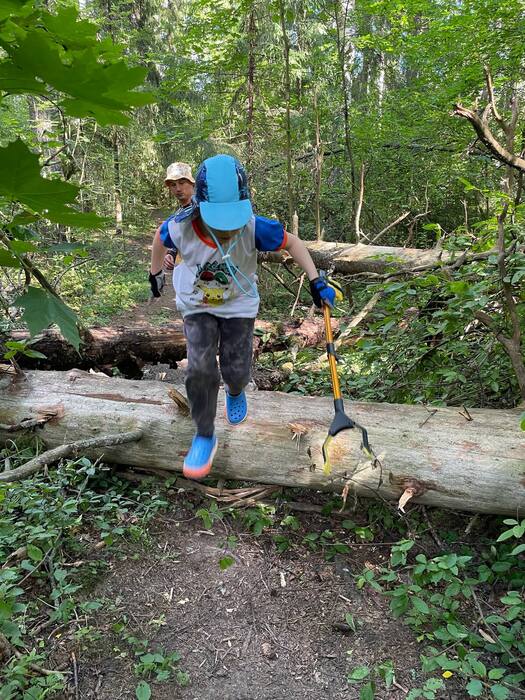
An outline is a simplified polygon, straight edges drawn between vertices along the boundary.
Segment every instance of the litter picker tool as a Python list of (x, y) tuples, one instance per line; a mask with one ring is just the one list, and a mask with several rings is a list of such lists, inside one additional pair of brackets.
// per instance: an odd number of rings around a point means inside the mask
[(326, 338), (326, 345), (330, 371), (334, 402), (335, 416), (329, 428), (327, 436), (322, 446), (322, 451), (324, 462), (323, 469), (325, 476), (331, 473), (331, 465), (328, 452), (329, 445), (333, 438), (340, 432), (347, 429), (358, 429), (361, 433), (361, 449), (376, 465), (377, 459), (370, 445), (367, 430), (362, 426), (347, 415), (344, 410), (344, 405), (341, 393), (337, 367), (338, 357), (336, 353), (333, 338), (331, 324), (331, 308), (328, 304), (324, 304), (323, 309)]

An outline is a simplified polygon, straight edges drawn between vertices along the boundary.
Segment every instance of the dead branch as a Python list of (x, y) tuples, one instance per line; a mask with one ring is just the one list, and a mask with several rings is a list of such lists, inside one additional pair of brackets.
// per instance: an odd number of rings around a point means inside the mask
[(485, 119), (480, 118), (478, 114), (473, 111), (466, 108), (459, 104), (456, 104), (452, 114), (467, 119), (472, 125), (479, 139), (499, 161), (515, 169), (525, 172), (525, 159), (515, 155), (508, 151), (493, 135)]
[(500, 126), (506, 131), (506, 126), (497, 108), (495, 100), (492, 77), (489, 67), (486, 64), (483, 68), (490, 102), (490, 106), (494, 117)]
[(296, 292), (292, 290), (282, 278), (263, 262), (261, 263), (261, 267), (271, 274), (292, 296), (296, 297)]
[(373, 295), (371, 298), (359, 313), (355, 315), (348, 325), (335, 342), (335, 348), (337, 349), (346, 338), (351, 335), (354, 328), (358, 326), (361, 322), (370, 312), (373, 309), (385, 293), (381, 291)]
[(365, 175), (366, 163), (363, 162), (361, 165), (360, 174), (360, 186), (358, 199), (355, 216), (355, 231), (356, 243), (360, 243), (362, 233), (360, 226), (360, 218), (364, 199), (365, 181)]
[[(414, 267), (410, 269), (404, 269), (383, 274), (367, 272), (357, 273), (354, 277), (363, 277), (373, 279), (376, 281), (388, 281), (397, 277), (405, 275), (417, 275), (422, 272), (428, 271), (432, 269), (439, 268), (445, 270), (455, 270), (465, 264), (478, 261), (485, 260), (498, 253), (495, 249), (481, 253), (469, 254), (462, 252), (457, 259), (446, 266), (440, 258), (431, 263)], [(510, 247), (506, 255), (510, 255)], [(511, 251), (514, 252), (515, 248)]]
[(300, 278), (299, 286), (295, 300), (291, 310), (290, 317), (293, 318), (296, 307), (298, 303), (305, 278), (305, 273), (303, 273)]
[(36, 457), (20, 467), (1, 474), (0, 475), (0, 482), (8, 483), (22, 479), (57, 461), (62, 458), (67, 457), (73, 454), (77, 454), (84, 450), (105, 446), (118, 445), (138, 441), (143, 437), (143, 431), (139, 429), (122, 433), (115, 435), (107, 435), (66, 444), (49, 450)]
[(483, 310), (479, 310), (474, 313), (475, 318), (492, 331), (511, 361), (518, 383), (522, 400), (525, 400), (525, 364), (523, 360), (520, 321), (518, 311), (511, 284), (506, 281), (507, 273), (505, 262), (506, 257), (514, 250), (514, 244), (506, 250), (504, 236), (504, 224), (508, 209), (508, 202), (498, 217), (498, 259), (497, 264), (505, 301), (505, 306), (511, 322), (512, 332), (510, 337), (506, 336), (492, 317)]
[(380, 231), (370, 242), (371, 246), (383, 235), (392, 228), (408, 217), (411, 213), (408, 211), (403, 213), (397, 218)]
[(44, 424), (54, 416), (50, 416), (42, 418), (36, 419), (36, 418), (24, 420), (16, 424), (0, 424), (0, 430), (8, 432), (14, 432), (31, 429), (40, 426)]

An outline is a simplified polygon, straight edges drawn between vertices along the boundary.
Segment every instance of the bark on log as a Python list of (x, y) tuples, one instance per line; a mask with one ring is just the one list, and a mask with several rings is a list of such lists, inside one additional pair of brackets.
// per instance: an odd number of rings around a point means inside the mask
[[(249, 417), (243, 424), (232, 428), (224, 420), (223, 395), (219, 396), (217, 427), (219, 446), (212, 475), (264, 483), (341, 492), (346, 484), (359, 495), (396, 500), (408, 489), (414, 489), (414, 501), (453, 509), (522, 515), (525, 507), (525, 433), (519, 430), (519, 410), (469, 409), (470, 421), (455, 408), (437, 408), (434, 414), (419, 406), (356, 403), (347, 406), (347, 411), (369, 430), (371, 443), (382, 462), (382, 468), (373, 468), (360, 449), (360, 435), (353, 430), (340, 432), (329, 448), (334, 471), (328, 478), (323, 474), (321, 446), (332, 418), (332, 399), (276, 393), (256, 392), (249, 396)], [(75, 440), (91, 438), (103, 434), (143, 429), (144, 437), (138, 443), (95, 450), (90, 456), (101, 456), (107, 462), (179, 471), (194, 431), (192, 420), (181, 415), (176, 405), (168, 396), (169, 384), (105, 378), (74, 370), (69, 372), (28, 372), (24, 377), (0, 376), (0, 424), (15, 424), (55, 410), (57, 416), (36, 430), (48, 449)], [(12, 439), (13, 433), (0, 430), (0, 441)]]
[[(406, 248), (390, 246), (380, 246), (365, 244), (354, 244), (320, 241), (313, 241), (303, 240), (318, 268), (323, 269), (333, 268), (336, 273), (343, 274), (353, 274), (370, 273), (381, 274), (387, 271), (411, 270), (423, 266), (433, 266), (445, 262), (449, 263), (453, 258), (450, 252), (437, 249)], [(293, 259), (286, 253), (259, 253), (258, 258), (259, 262), (282, 263)], [(455, 258), (459, 257), (462, 253), (456, 251)]]
[(437, 265), (441, 262), (449, 262), (453, 259), (450, 252), (437, 249), (428, 249), (406, 248), (387, 246), (378, 246), (362, 244), (351, 244), (320, 241), (304, 241), (317, 267), (323, 269), (329, 269), (333, 267), (336, 273), (345, 274), (373, 273), (380, 274), (388, 270), (398, 271), (402, 269), (410, 270), (417, 267)]
[[(22, 356), (16, 359), (21, 366), (29, 368), (66, 370), (71, 368), (116, 367), (126, 376), (133, 378), (141, 378), (141, 368), (147, 363), (163, 363), (175, 367), (177, 362), (186, 357), (186, 343), (181, 320), (160, 326), (146, 325), (132, 327), (103, 327), (90, 329), (82, 332), (82, 343), (79, 354), (56, 330), (46, 330), (31, 344), (31, 348), (46, 355), (44, 360)], [(324, 339), (323, 319), (320, 315), (312, 319), (282, 324), (260, 320), (256, 320), (256, 332), (272, 335), (264, 341), (259, 334), (254, 337), (254, 350), (257, 354), (263, 351), (283, 349), (292, 344), (302, 347), (319, 345)], [(17, 341), (27, 341), (30, 337), (26, 331), (13, 331), (9, 339)], [(338, 319), (332, 319), (333, 332), (337, 331), (339, 324)]]
[[(40, 334), (30, 348), (46, 355), (46, 360), (40, 360), (22, 356), (16, 359), (21, 366), (45, 369), (61, 369), (115, 366), (125, 375), (140, 376), (140, 368), (146, 363), (159, 362), (175, 366), (177, 361), (186, 357), (186, 344), (181, 321), (161, 326), (111, 327), (92, 328), (81, 331), (82, 344), (79, 352), (65, 340), (57, 330), (49, 329)], [(20, 330), (11, 332), (10, 340), (21, 341), (29, 341), (29, 333)]]

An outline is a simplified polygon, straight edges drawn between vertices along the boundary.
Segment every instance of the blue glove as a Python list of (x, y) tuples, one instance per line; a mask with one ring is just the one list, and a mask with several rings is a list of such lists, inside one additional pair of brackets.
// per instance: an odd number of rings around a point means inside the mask
[(335, 283), (329, 280), (325, 277), (318, 277), (310, 281), (310, 290), (315, 305), (321, 309), (324, 303), (333, 308), (336, 301), (341, 301), (343, 298), (343, 293), (341, 288)]

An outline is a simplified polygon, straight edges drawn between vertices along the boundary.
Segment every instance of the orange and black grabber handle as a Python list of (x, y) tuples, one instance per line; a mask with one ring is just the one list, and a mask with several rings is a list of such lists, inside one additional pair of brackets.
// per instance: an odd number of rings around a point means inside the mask
[(367, 430), (359, 424), (346, 415), (342, 398), (337, 370), (337, 363), (338, 359), (333, 341), (331, 325), (331, 310), (329, 304), (324, 304), (323, 308), (325, 327), (327, 352), (330, 370), (334, 401), (335, 416), (329, 428), (327, 436), (322, 446), (322, 451), (324, 462), (323, 470), (326, 476), (331, 473), (331, 466), (328, 453), (328, 446), (331, 441), (337, 434), (343, 430), (356, 428), (361, 431), (362, 438), (361, 447), (365, 454), (375, 462), (376, 458), (369, 443)]

